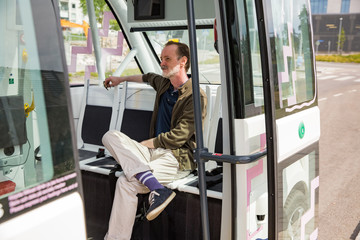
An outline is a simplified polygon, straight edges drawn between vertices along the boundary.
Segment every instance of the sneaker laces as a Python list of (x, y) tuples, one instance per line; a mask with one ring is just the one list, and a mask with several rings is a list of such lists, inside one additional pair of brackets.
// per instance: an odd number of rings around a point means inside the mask
[(158, 194), (155, 190), (151, 192), (149, 196), (149, 200), (150, 206), (154, 203), (155, 199), (155, 195), (158, 196), (160, 196), (159, 192)]

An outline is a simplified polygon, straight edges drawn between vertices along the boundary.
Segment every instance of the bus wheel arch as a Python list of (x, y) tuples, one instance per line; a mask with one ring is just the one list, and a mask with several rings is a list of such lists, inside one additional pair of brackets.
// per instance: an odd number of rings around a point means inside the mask
[(286, 239), (300, 239), (301, 223), (301, 218), (307, 210), (309, 206), (307, 199), (306, 193), (306, 189), (302, 188), (295, 188), (295, 186), (288, 196), (285, 202), (283, 212), (284, 210), (284, 216), (283, 229)]

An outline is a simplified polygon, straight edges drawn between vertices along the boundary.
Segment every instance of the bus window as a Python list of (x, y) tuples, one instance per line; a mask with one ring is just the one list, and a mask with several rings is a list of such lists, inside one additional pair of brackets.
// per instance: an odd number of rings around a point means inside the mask
[(285, 3), (277, 0), (271, 1), (271, 10), (274, 17), (271, 35), (274, 40), (271, 43), (274, 50), (277, 64), (273, 66), (274, 76), (279, 81), (274, 84), (279, 96), (276, 100), (276, 108), (281, 109), (286, 108), (285, 111), (290, 113), (293, 109), (292, 106), (307, 102), (307, 106), (311, 105), (314, 101), (315, 95), (315, 83), (313, 67), (314, 65), (312, 51), (311, 52), (312, 45), (310, 23), (310, 19), (307, 10), (307, 1), (290, 1)]
[[(243, 1), (235, 1), (236, 5), (234, 10), (236, 10), (236, 21), (229, 21), (230, 37), (234, 43), (229, 45), (231, 57), (233, 62), (232, 66), (232, 71), (234, 75), (231, 80), (232, 87), (236, 92), (233, 97), (236, 118), (243, 119), (248, 117), (257, 116), (264, 113), (263, 107), (264, 103), (261, 60), (260, 49), (255, 2), (254, 0), (247, 0)], [(230, 13), (233, 6), (228, 6)]]
[[(49, 130), (46, 126), (48, 121), (46, 112), (44, 94), (41, 88), (41, 69), (39, 65), (39, 56), (37, 50), (37, 45), (31, 11), (26, 11), (23, 6), (14, 1), (3, 1), (0, 9), (4, 24), (0, 26), (0, 31), (6, 44), (0, 44), (0, 53), (1, 57), (0, 62), (0, 134), (1, 138), (0, 145), (0, 181), (4, 187), (11, 186), (8, 190), (2, 192), (0, 198), (4, 198), (9, 193), (15, 191), (17, 192), (43, 181), (50, 180), (53, 176), (53, 168), (51, 148), (49, 141)], [(42, 142), (40, 150), (40, 141)]]
[[(93, 4), (102, 4), (102, 11), (97, 8), (98, 36), (99, 36), (101, 52), (101, 59), (100, 63), (96, 63), (95, 55), (93, 49), (93, 44), (94, 38), (92, 35), (89, 24), (89, 19), (87, 12), (86, 4), (83, 5), (79, 4), (75, 5), (75, 9), (82, 9), (77, 13), (81, 12), (85, 14), (80, 14), (75, 18), (70, 21), (65, 18), (61, 18), (61, 25), (63, 30), (63, 34), (66, 58), (68, 68), (70, 85), (84, 84), (88, 78), (90, 80), (90, 84), (98, 83), (99, 73), (98, 64), (100, 64), (104, 72), (106, 77), (113, 74), (129, 52), (131, 51), (118, 24), (108, 6), (105, 2), (96, 2)], [(129, 64), (122, 74), (123, 75), (127, 75), (142, 74), (134, 59)]]
[(71, 115), (68, 107), (69, 99), (67, 78), (64, 74), (64, 70), (61, 39), (59, 35), (58, 22), (51, 2), (29, 1), (7, 1), (0, 1), (0, 22), (5, 23), (0, 25), (0, 32), (5, 44), (0, 45), (0, 109), (0, 191), (0, 204), (1, 210), (0, 223), (49, 202), (59, 197), (78, 189), (77, 175), (75, 171), (75, 163), (73, 149)]
[(259, 39), (257, 22), (256, 15), (255, 4), (254, 0), (247, 0), (246, 3), (247, 13), (247, 17), (249, 36), (250, 52), (251, 56), (252, 78), (252, 82), (253, 102), (255, 107), (260, 107), (264, 105), (263, 94), (263, 87), (262, 78), (261, 63), (259, 43)]
[(278, 174), (279, 184), (279, 188), (284, 190), (279, 192), (278, 198), (281, 206), (278, 210), (280, 215), (278, 220), (279, 228), (279, 239), (300, 239), (302, 235), (310, 235), (317, 231), (318, 221), (317, 217), (318, 205), (315, 196), (319, 185), (318, 172), (319, 167), (317, 159), (318, 157), (318, 150), (310, 149), (308, 153), (303, 155), (302, 154), (300, 160), (298, 156), (292, 157), (286, 162), (279, 163), (279, 170)]
[(305, 236), (310, 236), (310, 239), (316, 239), (318, 232), (318, 216), (319, 158), (318, 142), (320, 137), (320, 114), (316, 99), (316, 84), (314, 72), (314, 65), (311, 32), (311, 18), (309, 14), (309, 2), (305, 0), (295, 1), (287, 1), (271, 0), (266, 3), (269, 37), (272, 56), (272, 68), (274, 83), (274, 96), (277, 139), (276, 155), (277, 193), (278, 231), (277, 236), (281, 239), (305, 239)]
[[(214, 29), (198, 29), (196, 32), (198, 40), (197, 45), (197, 49), (199, 69), (199, 79), (200, 83), (205, 84), (220, 84), (220, 63), (219, 56), (214, 47)], [(171, 40), (175, 41), (179, 41), (188, 45), (189, 43), (188, 31), (184, 30), (170, 30), (168, 31), (154, 31), (146, 32), (153, 48), (158, 56), (160, 56), (163, 47), (167, 41)], [(189, 73), (191, 73), (191, 69), (189, 69)]]

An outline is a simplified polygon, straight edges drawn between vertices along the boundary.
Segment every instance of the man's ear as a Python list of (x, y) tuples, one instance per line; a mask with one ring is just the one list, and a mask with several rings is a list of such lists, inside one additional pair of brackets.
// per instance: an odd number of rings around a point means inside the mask
[(184, 56), (180, 58), (180, 63), (182, 67), (185, 67), (186, 64), (188, 60), (189, 59), (185, 56)]

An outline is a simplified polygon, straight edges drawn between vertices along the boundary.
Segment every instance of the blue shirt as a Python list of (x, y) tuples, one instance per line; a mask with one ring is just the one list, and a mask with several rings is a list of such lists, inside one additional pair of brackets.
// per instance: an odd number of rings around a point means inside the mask
[(171, 121), (172, 111), (175, 104), (178, 98), (178, 90), (174, 91), (174, 87), (170, 84), (170, 86), (168, 90), (161, 95), (159, 105), (158, 112), (155, 129), (155, 136), (157, 136), (162, 133), (164, 133), (170, 131)]

